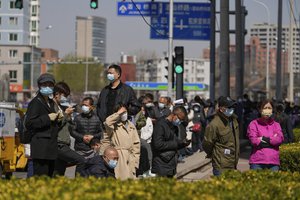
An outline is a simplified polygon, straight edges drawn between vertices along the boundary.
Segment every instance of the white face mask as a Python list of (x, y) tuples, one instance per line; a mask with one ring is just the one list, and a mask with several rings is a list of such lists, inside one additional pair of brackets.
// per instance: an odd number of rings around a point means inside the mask
[(232, 116), (234, 112), (234, 108), (225, 108), (227, 109), (223, 112), (225, 116), (230, 117)]
[(155, 106), (154, 105), (153, 103), (152, 103), (148, 103), (144, 105), (148, 108)]
[(128, 119), (128, 113), (127, 112), (121, 115), (121, 121), (124, 122)]
[(159, 108), (161, 109), (165, 107), (165, 104), (163, 103), (158, 103)]

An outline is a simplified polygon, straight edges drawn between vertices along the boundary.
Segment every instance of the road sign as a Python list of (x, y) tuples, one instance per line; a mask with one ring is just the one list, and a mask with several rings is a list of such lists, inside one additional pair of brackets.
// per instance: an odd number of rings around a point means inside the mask
[[(210, 3), (174, 3), (174, 18), (173, 39), (196, 40), (210, 40)], [(151, 20), (151, 25), (153, 28), (151, 29), (150, 36), (151, 39), (168, 39), (169, 25), (169, 4), (165, 2), (159, 2), (158, 5), (159, 12), (157, 16), (152, 15)]]
[(158, 3), (156, 2), (134, 2), (136, 3), (128, 2), (118, 2), (117, 6), (118, 10), (118, 15), (121, 16), (140, 16), (141, 14), (144, 16), (148, 16), (157, 15), (158, 13), (158, 7), (157, 9)]
[[(166, 83), (147, 82), (139, 82), (127, 81), (126, 84), (130, 86), (135, 90), (156, 90), (154, 91), (161, 90), (167, 90), (168, 88), (168, 84)], [(183, 89), (184, 87), (184, 91), (206, 91), (208, 90), (208, 86), (206, 84), (198, 83), (185, 83)]]

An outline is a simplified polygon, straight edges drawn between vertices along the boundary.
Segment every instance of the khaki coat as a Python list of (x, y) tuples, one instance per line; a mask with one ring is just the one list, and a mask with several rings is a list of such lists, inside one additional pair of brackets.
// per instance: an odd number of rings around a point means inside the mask
[(116, 178), (123, 180), (128, 179), (136, 179), (136, 170), (139, 166), (140, 152), (140, 141), (137, 130), (133, 123), (128, 120), (124, 123), (120, 121), (120, 116), (117, 112), (108, 117), (104, 123), (105, 129), (104, 133), (104, 137), (101, 142), (103, 151), (106, 147), (111, 146), (115, 147), (118, 151), (119, 157), (118, 163), (115, 169)]

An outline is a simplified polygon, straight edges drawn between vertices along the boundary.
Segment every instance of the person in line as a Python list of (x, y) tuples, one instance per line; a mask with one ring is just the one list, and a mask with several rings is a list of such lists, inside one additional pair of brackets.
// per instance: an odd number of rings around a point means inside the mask
[(167, 97), (160, 97), (159, 100), (158, 104), (159, 112), (159, 118), (164, 118), (170, 115), (171, 113), (171, 111), (169, 107), (168, 106), (168, 101)]
[(40, 176), (45, 175), (51, 177), (53, 176), (55, 161), (57, 158), (58, 150), (57, 143), (57, 139), (59, 128), (59, 123), (62, 119), (63, 115), (55, 111), (55, 103), (53, 100), (53, 89), (55, 84), (55, 80), (52, 74), (45, 73), (41, 75), (37, 80), (38, 87), (39, 89), (36, 96), (32, 100), (29, 104), (26, 114), (26, 119), (25, 123), (26, 129), (30, 131), (32, 136), (31, 140), (30, 145), (31, 156), (33, 164), (33, 176)]
[(85, 158), (70, 148), (71, 141), (69, 129), (68, 130), (69, 125), (72, 125), (72, 120), (71, 115), (73, 114), (74, 108), (70, 105), (68, 101), (68, 97), (70, 94), (70, 89), (68, 85), (64, 82), (57, 82), (54, 87), (54, 97), (53, 99), (55, 103), (55, 111), (63, 113), (63, 120), (59, 123), (58, 144), (58, 157), (55, 161), (55, 165), (54, 174), (57, 175), (64, 176), (66, 169), (67, 165), (74, 165), (81, 164), (85, 163)]
[(114, 113), (114, 109), (117, 105), (121, 103), (127, 106), (128, 110), (128, 114), (129, 116), (133, 116), (137, 114), (140, 110), (141, 106), (138, 102), (135, 94), (133, 89), (129, 86), (121, 82), (122, 68), (118, 65), (114, 64), (110, 66), (109, 67), (107, 73), (107, 78), (110, 82), (111, 83), (104, 88), (103, 88), (99, 96), (97, 106), (97, 114), (101, 122), (104, 123), (107, 117), (113, 114)]
[(165, 118), (160, 118), (154, 126), (151, 144), (153, 153), (152, 166), (151, 172), (159, 176), (168, 177), (172, 177), (176, 174), (178, 155), (178, 150), (184, 148), (190, 144), (190, 140), (179, 140), (176, 135), (178, 131), (178, 126), (181, 122), (185, 120), (187, 115), (186, 109), (182, 106), (174, 107), (174, 108), (171, 114)]
[(284, 137), (279, 123), (278, 123), (271, 117), (273, 113), (273, 105), (271, 100), (266, 100), (261, 103), (259, 109), (261, 115), (262, 116), (250, 122), (249, 127), (248, 125), (247, 135), (251, 143), (253, 148), (249, 159), (250, 169), (256, 170), (257, 169), (269, 169), (274, 171), (278, 171), (280, 164), (279, 151), (279, 147), (284, 140)]
[(136, 171), (139, 166), (140, 152), (140, 141), (137, 130), (133, 123), (128, 120), (128, 110), (125, 104), (118, 104), (114, 109), (114, 113), (106, 118), (105, 124), (105, 132), (104, 137), (102, 141), (102, 147), (105, 148), (110, 145), (116, 148), (119, 155), (119, 159), (118, 164), (115, 169), (116, 178), (123, 180), (128, 179), (136, 179)]
[(202, 146), (207, 155), (207, 157), (212, 159), (213, 175), (218, 177), (224, 170), (237, 169), (237, 165), (238, 163), (240, 150), (239, 147), (239, 125), (237, 119), (237, 117), (234, 113), (234, 107), (237, 103), (229, 97), (221, 96), (218, 100), (218, 106), (216, 114), (212, 120), (207, 126), (205, 130), (204, 138)]
[(98, 155), (93, 157), (89, 159), (88, 160), (83, 171), (82, 172), (82, 176), (85, 177), (93, 176), (97, 178), (116, 178), (114, 170), (117, 166), (119, 157), (118, 152), (115, 148), (111, 147), (107, 147), (109, 148), (106, 148), (103, 155)]
[(284, 105), (283, 103), (279, 103), (276, 105), (275, 114), (275, 118), (274, 118), (276, 122), (280, 123), (281, 128), (284, 136), (284, 143), (290, 143), (294, 142), (294, 136), (292, 124), (291, 118), (284, 112)]
[[(86, 97), (82, 100), (81, 105), (81, 107), (82, 113), (78, 115), (74, 118), (74, 124), (69, 127), (71, 136), (75, 138), (75, 144), (74, 148), (77, 153), (85, 157), (86, 159), (94, 156), (94, 151), (90, 146), (90, 141), (94, 138), (102, 139), (103, 135), (101, 124), (100, 120), (99, 119), (94, 110), (94, 100), (90, 97)], [(81, 173), (81, 169), (85, 166), (82, 164), (78, 164), (76, 167), (76, 173)]]

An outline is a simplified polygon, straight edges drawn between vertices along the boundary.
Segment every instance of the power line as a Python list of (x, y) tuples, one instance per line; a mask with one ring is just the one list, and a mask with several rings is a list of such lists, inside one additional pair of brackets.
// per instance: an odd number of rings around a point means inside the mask
[(143, 14), (142, 14), (140, 10), (136, 4), (133, 0), (131, 0), (131, 1), (135, 7), (138, 11), (142, 18), (144, 22), (158, 34), (162, 36), (166, 36), (166, 35), (161, 33), (154, 28), (145, 18)]

